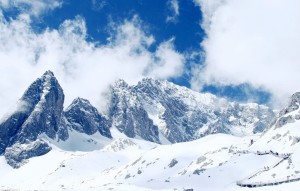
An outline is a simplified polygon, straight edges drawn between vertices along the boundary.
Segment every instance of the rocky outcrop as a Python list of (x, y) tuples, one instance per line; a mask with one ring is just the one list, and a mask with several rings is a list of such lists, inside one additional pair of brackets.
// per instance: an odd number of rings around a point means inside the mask
[(95, 107), (94, 107), (86, 100), (80, 98), (75, 100), (67, 110), (65, 113), (63, 110), (64, 98), (64, 94), (62, 89), (54, 75), (51, 71), (47, 71), (43, 75), (30, 85), (16, 105), (14, 111), (5, 115), (0, 122), (0, 155), (4, 155), (7, 161), (12, 167), (17, 168), (24, 164), (29, 158), (45, 154), (51, 150), (51, 146), (46, 141), (39, 137), (46, 137), (55, 141), (66, 141), (69, 137), (69, 130), (72, 129), (90, 135), (97, 132), (106, 137), (111, 138), (110, 129), (109, 131), (110, 122), (100, 115)]
[(17, 143), (7, 148), (5, 153), (4, 155), (6, 160), (8, 164), (15, 168), (18, 168), (27, 162), (27, 159), (43, 155), (47, 153), (52, 149), (47, 143), (42, 140), (38, 139), (38, 140), (25, 144)]
[[(26, 144), (37, 139), (38, 135), (44, 133), (49, 137), (53, 139), (56, 137), (57, 133), (60, 129), (65, 127), (60, 126), (60, 123), (62, 115), (64, 99), (63, 91), (61, 87), (51, 71), (46, 71), (42, 77), (38, 79), (32, 84), (30, 86), (18, 102), (15, 110), (11, 114), (7, 114), (8, 117), (1, 122), (0, 127), (0, 140), (1, 144), (0, 149), (0, 154), (5, 151), (6, 147), (11, 146), (17, 143), (22, 144)], [(67, 134), (62, 134), (60, 135), (67, 136)], [(66, 137), (59, 137), (64, 139)]]
[[(47, 71), (30, 86), (18, 102), (14, 110), (0, 121), (0, 155), (4, 155), (10, 165), (17, 167), (26, 162), (30, 157), (39, 156), (50, 151), (51, 147), (46, 141), (65, 141), (69, 138), (70, 130), (89, 135), (98, 133), (107, 138), (112, 138), (109, 128), (113, 126), (130, 138), (136, 138), (158, 143), (191, 141), (212, 133), (243, 134), (251, 134), (264, 131), (274, 116), (273, 111), (266, 106), (255, 104), (241, 104), (228, 101), (210, 94), (199, 93), (166, 81), (145, 79), (134, 86), (129, 86), (124, 80), (118, 80), (110, 89), (110, 95), (109, 110), (106, 116), (100, 114), (96, 108), (86, 99), (76, 98), (67, 109), (63, 112), (64, 94), (61, 87), (51, 71)], [(299, 96), (295, 95), (286, 111), (293, 111), (299, 107)], [(278, 123), (283, 124), (291, 120), (283, 118)]]
[(275, 127), (278, 128), (279, 128), (287, 124), (288, 123), (294, 123), (295, 121), (300, 119), (299, 115), (300, 115), (299, 109), (300, 103), (300, 92), (295, 92), (290, 98), (288, 103), (286, 107), (285, 107), (280, 111), (275, 123)]
[(159, 134), (157, 126), (154, 125), (152, 120), (149, 118), (148, 114), (141, 104), (137, 97), (131, 90), (127, 83), (120, 79), (111, 89), (111, 100), (110, 107), (109, 116), (112, 120), (113, 124), (118, 130), (126, 135), (131, 138), (138, 137), (142, 138), (142, 139), (150, 141), (160, 143), (158, 135)]
[(210, 94), (198, 93), (187, 88), (178, 86), (170, 82), (150, 79), (144, 79), (135, 86), (130, 86), (122, 80), (117, 81), (111, 89), (111, 104), (110, 115), (116, 127), (130, 137), (138, 136), (151, 141), (160, 142), (159, 132), (172, 143), (188, 141), (196, 139), (212, 133), (243, 134), (252, 134), (260, 132), (267, 128), (270, 122), (275, 116), (272, 110), (265, 106), (252, 103), (250, 104), (241, 104), (228, 101)]
[(73, 129), (79, 132), (84, 133), (90, 135), (94, 134), (97, 132), (106, 137), (111, 138), (111, 134), (109, 129), (111, 125), (110, 121), (105, 118), (106, 117), (101, 116), (96, 108), (92, 106), (88, 100), (80, 98), (76, 98), (66, 110), (64, 114), (66, 118), (70, 124)]

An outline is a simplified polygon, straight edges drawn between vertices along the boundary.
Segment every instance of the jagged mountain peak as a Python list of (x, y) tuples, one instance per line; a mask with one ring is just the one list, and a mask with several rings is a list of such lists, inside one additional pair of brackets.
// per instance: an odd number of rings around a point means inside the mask
[[(50, 140), (53, 142), (58, 141), (66, 141), (69, 137), (69, 132), (74, 130), (87, 135), (91, 135), (99, 132), (103, 137), (111, 138), (111, 134), (109, 129), (111, 125), (110, 121), (104, 117), (100, 115), (96, 108), (87, 100), (82, 98), (76, 98), (64, 113), (63, 111), (64, 97), (63, 90), (54, 75), (52, 71), (46, 71), (43, 75), (35, 80), (28, 88), (18, 102), (15, 110), (4, 118), (0, 123), (0, 155), (3, 154), (8, 162), (10, 164), (17, 168), (29, 158), (43, 154), (44, 154), (51, 150), (51, 146), (49, 146), (47, 141)], [(20, 144), (24, 150), (17, 149), (17, 153), (15, 148), (20, 148)], [(34, 143), (35, 146), (29, 146)], [(46, 142), (43, 141), (44, 138)]]
[(59, 96), (63, 95), (64, 98), (63, 90), (52, 72), (50, 70), (48, 71), (47, 71), (39, 78), (32, 83), (25, 92), (21, 98), (21, 100), (27, 101), (33, 105), (38, 104), (36, 103), (42, 100), (40, 99), (45, 99), (45, 96), (48, 94), (53, 92), (55, 95)]
[(93, 107), (89, 101), (89, 100), (82, 98), (78, 97), (74, 99), (71, 104), (67, 107), (66, 111), (67, 111), (76, 106), (84, 107), (84, 108), (88, 107), (89, 108)]
[(61, 88), (60, 83), (59, 85), (58, 81), (55, 76), (53, 72), (49, 70), (45, 72), (39, 79), (41, 79), (43, 83), (43, 85), (45, 88), (49, 87), (47, 88), (54, 87)]
[(139, 80), (138, 85), (140, 84), (147, 85), (159, 85), (166, 81), (167, 80), (161, 80), (147, 77), (145, 78), (143, 78), (140, 82)]
[(72, 129), (75, 129), (76, 131), (90, 135), (94, 134), (97, 132), (106, 137), (111, 138), (111, 134), (109, 129), (111, 125), (109, 120), (108, 120), (100, 114), (96, 108), (86, 99), (81, 98), (77, 97), (79, 98), (74, 99), (70, 106), (68, 107), (64, 113), (65, 116), (68, 122)]
[[(29, 104), (29, 109), (25, 115), (29, 115), (22, 125), (21, 132), (25, 132), (27, 128), (30, 129), (36, 133), (36, 134), (45, 133), (52, 138), (56, 137), (56, 133), (59, 129), (62, 112), (63, 111), (64, 95), (63, 90), (53, 73), (49, 70), (44, 73), (43, 75), (30, 85), (23, 95), (21, 99)], [(32, 141), (35, 139), (36, 135), (32, 137)], [(28, 139), (28, 137), (24, 136), (24, 139)], [(29, 134), (31, 132), (26, 132)]]
[[(205, 94), (193, 91), (185, 87), (179, 86), (165, 80), (159, 80), (148, 78), (143, 79), (136, 85), (129, 85), (123, 80), (118, 80), (110, 87), (110, 99), (108, 116), (102, 116), (94, 106), (86, 99), (77, 97), (64, 112), (63, 110), (64, 94), (62, 89), (52, 71), (46, 71), (43, 75), (30, 85), (18, 103), (25, 105), (27, 109), (17, 110), (0, 124), (0, 154), (6, 151), (13, 151), (14, 145), (31, 145), (32, 142), (39, 144), (48, 152), (47, 144), (39, 140), (40, 135), (45, 135), (52, 140), (65, 141), (70, 137), (72, 130), (76, 133), (96, 136), (100, 134), (105, 137), (112, 138), (110, 131), (110, 127), (114, 126), (128, 137), (142, 139), (153, 142), (165, 144), (179, 142), (184, 142), (200, 138), (206, 135), (215, 133), (242, 134), (261, 132), (267, 125), (273, 115), (272, 111), (269, 108), (251, 104), (243, 104), (233, 103), (210, 94)], [(31, 149), (27, 151), (33, 155), (40, 153)], [(39, 146), (27, 147), (30, 149), (41, 148)], [(13, 153), (5, 153), (5, 156), (12, 156)]]
[(73, 103), (76, 104), (74, 103), (85, 104), (90, 104), (89, 100), (79, 97), (78, 97), (74, 99), (72, 103)]
[(228, 102), (226, 99), (218, 97), (210, 93), (200, 93), (192, 90), (186, 87), (177, 85), (172, 82), (165, 80), (156, 79), (148, 78), (144, 78), (136, 85), (131, 87), (135, 92), (142, 93), (142, 94), (146, 93), (147, 94), (153, 99), (158, 97), (162, 98), (167, 99), (171, 97), (174, 99), (176, 99), (180, 100), (184, 102), (189, 102), (189, 104), (201, 104), (202, 106), (206, 105), (210, 105), (210, 107), (214, 105), (221, 105)]
[(287, 104), (279, 113), (273, 120), (268, 129), (262, 134), (260, 139), (253, 145), (253, 148), (264, 152), (268, 150), (272, 150), (273, 152), (284, 153), (292, 153), (299, 144), (300, 140), (300, 107), (299, 109), (300, 101), (300, 92), (295, 92), (290, 98)]
[[(157, 79), (146, 77), (147, 78), (143, 78), (135, 85), (129, 85), (125, 80), (121, 79), (116, 80), (113, 85), (112, 87), (116, 89), (120, 88), (123, 89), (127, 89), (150, 88), (159, 88), (163, 90), (163, 89), (171, 87), (178, 86), (174, 84), (173, 83), (166, 80)], [(181, 88), (186, 88), (184, 87), (183, 87)]]
[(286, 107), (280, 111), (279, 116), (282, 116), (286, 114), (294, 111), (299, 109), (300, 103), (300, 92), (297, 92), (293, 94), (290, 98)]
[[(166, 80), (158, 79), (148, 78), (144, 78), (140, 81), (139, 81), (137, 85), (133, 87), (137, 88), (135, 89), (142, 88), (158, 88), (162, 90), (173, 88), (177, 86), (173, 83)], [(180, 87), (179, 85), (178, 87)], [(184, 88), (183, 86), (182, 88)]]
[(47, 76), (54, 77), (54, 73), (50, 70), (48, 70), (44, 72), (43, 76)]
[(129, 84), (122, 79), (118, 79), (114, 82), (113, 87), (116, 88), (128, 88), (129, 86)]
[(273, 122), (272, 125), (274, 125), (275, 128), (279, 128), (289, 123), (294, 123), (295, 121), (300, 119), (300, 107), (299, 109), (300, 103), (300, 92), (295, 92), (290, 98), (287, 104), (279, 113), (277, 117)]
[[(144, 114), (143, 120), (150, 121), (153, 127), (148, 126), (150, 130), (158, 127), (161, 134), (155, 139), (161, 142), (162, 134), (169, 142), (180, 142), (193, 140), (208, 134), (217, 133), (224, 133), (244, 135), (263, 131), (267, 127), (269, 122), (273, 119), (274, 115), (273, 111), (267, 107), (256, 104), (241, 104), (234, 102), (230, 102), (223, 98), (218, 97), (208, 93), (200, 93), (164, 80), (157, 80), (149, 78), (145, 78), (135, 85), (120, 88), (115, 86), (112, 90), (111, 115), (115, 125), (122, 131), (125, 129), (130, 129), (138, 123), (140, 115), (132, 115), (133, 111), (138, 110)], [(130, 137), (139, 136), (147, 137), (143, 131), (138, 131), (129, 133)], [(148, 137), (148, 140), (153, 140)]]
[(15, 145), (29, 145), (35, 141), (37, 145), (33, 147), (24, 147), (22, 151), (22, 156), (18, 154), (15, 156), (21, 156), (19, 163), (28, 158), (40, 155), (40, 150), (45, 149), (44, 154), (49, 151), (47, 143), (43, 143), (42, 141), (37, 141), (40, 135), (44, 134), (53, 139), (57, 138), (59, 139), (63, 139), (68, 136), (66, 130), (61, 125), (62, 111), (63, 113), (64, 94), (61, 87), (51, 71), (47, 71), (39, 78), (33, 82), (25, 92), (18, 102), (16, 109), (3, 120), (0, 125), (0, 154), (5, 152), (5, 156), (8, 162), (17, 158), (8, 157), (14, 155)]

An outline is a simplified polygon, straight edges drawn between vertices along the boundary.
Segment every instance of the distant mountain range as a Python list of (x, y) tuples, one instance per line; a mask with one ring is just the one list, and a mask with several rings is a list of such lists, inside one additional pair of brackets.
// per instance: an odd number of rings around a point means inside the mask
[(107, 111), (98, 111), (87, 99), (77, 98), (64, 110), (64, 93), (53, 73), (48, 71), (31, 84), (16, 104), (13, 110), (2, 117), (0, 121), (0, 189), (43, 190), (133, 190), (138, 191), (161, 190), (216, 190), (237, 191), (252, 188), (256, 190), (298, 190), (300, 181), (300, 92), (293, 94), (286, 106), (277, 115), (267, 106), (250, 103), (241, 104), (208, 94), (199, 93), (166, 81), (145, 78), (136, 85), (131, 86), (121, 79), (110, 86), (107, 96)]
[(274, 117), (274, 112), (266, 106), (253, 103), (245, 104), (241, 104), (234, 102), (230, 102), (223, 98), (220, 98), (208, 93), (198, 93), (187, 88), (176, 85), (167, 81), (154, 80), (148, 78), (143, 80), (134, 86), (130, 86), (122, 80), (117, 81), (111, 88), (111, 99), (109, 117), (112, 121), (114, 126), (129, 137), (140, 137), (145, 140), (160, 143), (164, 143), (166, 140), (172, 143), (189, 141), (197, 139), (209, 134), (222, 133), (237, 135), (249, 135), (261, 132), (266, 129)]
[(166, 81), (144, 79), (135, 86), (129, 86), (124, 80), (118, 80), (110, 88), (110, 95), (109, 110), (106, 116), (100, 114), (97, 110), (88, 100), (81, 98), (75, 99), (67, 109), (63, 111), (64, 97), (63, 90), (52, 72), (47, 70), (44, 75), (31, 84), (17, 103), (14, 111), (5, 115), (2, 119), (0, 125), (0, 154), (4, 155), (8, 163), (14, 167), (19, 167), (23, 162), (32, 157), (43, 155), (51, 150), (51, 146), (42, 138), (42, 134), (48, 138), (57, 141), (67, 141), (69, 137), (69, 131), (75, 131), (88, 135), (98, 134), (107, 138), (113, 138), (109, 129), (113, 126), (130, 138), (136, 138), (161, 144), (191, 141), (210, 134), (223, 133), (241, 136), (258, 133), (266, 129), (274, 117), (274, 112), (266, 106), (253, 103), (247, 104), (241, 104), (234, 102), (230, 102), (223, 98), (219, 98), (210, 94), (199, 93)]

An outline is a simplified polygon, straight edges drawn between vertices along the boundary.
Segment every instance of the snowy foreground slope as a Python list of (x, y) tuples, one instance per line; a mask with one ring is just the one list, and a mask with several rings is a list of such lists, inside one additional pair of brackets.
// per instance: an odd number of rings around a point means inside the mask
[(146, 79), (135, 86), (129, 86), (123, 81), (118, 81), (111, 89), (111, 106), (106, 117), (86, 100), (81, 98), (76, 99), (63, 111), (64, 94), (52, 72), (48, 71), (29, 87), (17, 104), (15, 109), (3, 117), (0, 123), (0, 189), (41, 190), (150, 190), (255, 190), (298, 190), (300, 182), (300, 93), (295, 93), (285, 108), (272, 120), (273, 113), (269, 108), (255, 104), (240, 104), (221, 99), (209, 94), (200, 94), (164, 81)]
[[(87, 152), (79, 151), (68, 151), (60, 149), (59, 146), (53, 148), (48, 154), (38, 157), (32, 158), (29, 162), (18, 169), (13, 169), (5, 162), (4, 157), (0, 157), (0, 164), (1, 172), (0, 176), (1, 184), (0, 189), (14, 189), (21, 188), (25, 190), (39, 189), (44, 190), (158, 190), (184, 190), (188, 189), (201, 190), (249, 190), (249, 188), (240, 187), (236, 183), (263, 168), (270, 165), (276, 164), (281, 158), (271, 154), (263, 155), (259, 155), (255, 152), (249, 152), (248, 148), (250, 139), (255, 137), (244, 138), (223, 134), (210, 135), (195, 141), (170, 145), (159, 145), (145, 141), (126, 138), (119, 138), (109, 143), (101, 149)], [(272, 186), (272, 189), (277, 190), (287, 189), (294, 190), (300, 185), (300, 182), (296, 182)], [(286, 176), (292, 171), (277, 167), (280, 176)], [(260, 181), (271, 181), (275, 178), (261, 175)], [(253, 190), (270, 190), (269, 186), (257, 188), (250, 188)]]
[[(275, 162), (278, 158), (271, 155), (260, 157), (254, 154), (237, 154), (237, 152), (247, 147), (249, 140), (245, 138), (239, 138), (223, 134), (215, 134), (195, 141), (170, 145), (158, 145), (154, 143), (126, 138), (119, 138), (109, 143), (101, 149), (89, 152), (77, 151), (68, 151), (60, 149), (58, 145), (51, 150), (48, 154), (30, 159), (30, 162), (18, 169), (13, 169), (5, 162), (4, 157), (0, 157), (0, 164), (1, 172), (0, 176), (1, 184), (0, 188), (44, 189), (48, 190), (67, 189), (73, 189), (84, 190), (89, 189), (102, 190), (112, 188), (119, 190), (131, 190), (168, 189), (178, 188), (180, 190), (191, 188), (196, 189), (205, 188), (205, 190), (214, 189), (227, 189), (236, 187), (235, 182), (236, 181), (252, 172), (256, 168), (261, 168), (269, 162)], [(238, 147), (232, 145), (239, 145), (239, 149)]]

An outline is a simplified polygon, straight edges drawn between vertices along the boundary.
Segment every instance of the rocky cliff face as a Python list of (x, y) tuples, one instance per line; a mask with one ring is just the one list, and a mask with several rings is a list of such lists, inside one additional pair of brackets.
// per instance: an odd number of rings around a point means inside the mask
[(100, 134), (106, 137), (111, 138), (111, 134), (109, 129), (111, 126), (111, 122), (99, 114), (98, 110), (94, 107), (92, 106), (88, 100), (80, 98), (76, 98), (66, 110), (64, 114), (71, 127), (72, 128), (77, 131), (89, 135), (95, 134), (96, 132), (100, 132)]
[[(160, 132), (167, 140), (173, 143), (193, 140), (213, 133), (223, 133), (239, 135), (246, 135), (261, 132), (266, 128), (275, 115), (272, 110), (265, 106), (252, 103), (250, 104), (241, 104), (228, 101), (210, 94), (206, 94), (195, 92), (187, 88), (178, 86), (170, 82), (150, 79), (144, 79), (135, 86), (129, 86), (122, 80), (117, 81), (111, 89), (111, 104), (110, 115), (116, 127), (130, 137), (141, 137), (149, 141), (161, 142)], [(127, 131), (134, 129), (134, 127), (140, 131)], [(142, 124), (142, 127), (137, 126)]]
[[(87, 137), (97, 135), (101, 135), (103, 139), (112, 138), (110, 127), (114, 126), (128, 137), (141, 139), (162, 144), (189, 141), (214, 133), (224, 133), (238, 135), (247, 135), (263, 131), (274, 117), (273, 111), (265, 106), (254, 104), (241, 104), (228, 101), (210, 94), (198, 93), (187, 88), (178, 86), (170, 82), (150, 79), (145, 79), (134, 86), (130, 86), (122, 80), (118, 80), (110, 89), (109, 111), (106, 117), (102, 116), (88, 100), (81, 98), (76, 98), (67, 109), (63, 111), (64, 95), (61, 87), (51, 71), (47, 71), (43, 76), (32, 83), (18, 102), (14, 111), (6, 115), (0, 122), (0, 155), (4, 155), (9, 164), (16, 168), (21, 166), (29, 158), (45, 154), (51, 150), (51, 140), (55, 142), (71, 140), (71, 132), (76, 132)], [(290, 112), (299, 109), (299, 96), (295, 95), (286, 111)], [(286, 112), (282, 110), (281, 115), (285, 116)], [(278, 124), (286, 123), (277, 121)]]
[(15, 111), (12, 112), (12, 114), (8, 115), (6, 119), (3, 119), (0, 125), (0, 136), (1, 142), (0, 153), (3, 153), (6, 148), (13, 145), (17, 142), (21, 144), (36, 140), (38, 136), (42, 133), (44, 133), (51, 138), (55, 138), (56, 134), (60, 127), (60, 122), (63, 108), (64, 96), (63, 91), (57, 81), (52, 72), (47, 71), (43, 76), (35, 81), (26, 91), (17, 104)]
[(113, 122), (113, 124), (119, 131), (132, 138), (137, 137), (153, 142), (160, 142), (159, 137), (158, 127), (153, 124), (153, 120), (149, 118), (148, 114), (135, 93), (132, 89), (127, 83), (120, 79), (111, 89), (111, 100), (110, 107), (109, 116)]
[(300, 114), (299, 110), (300, 102), (300, 92), (295, 92), (291, 97), (286, 107), (281, 110), (276, 120), (275, 125), (278, 128), (283, 126), (288, 123), (292, 123), (300, 119)]
[[(66, 132), (58, 134), (64, 139), (68, 136), (66, 130), (61, 130), (62, 126), (60, 124), (63, 108), (64, 96), (63, 91), (56, 79), (51, 71), (47, 71), (42, 77), (38, 79), (26, 90), (24, 94), (18, 102), (15, 110), (5, 118), (2, 121), (0, 125), (0, 154), (5, 153), (6, 158), (10, 164), (17, 166), (15, 161), (22, 162), (25, 156), (30, 157), (44, 154), (50, 150), (47, 144), (37, 140), (39, 135), (44, 134), (53, 139), (56, 137), (58, 131), (62, 131)], [(27, 146), (35, 141), (36, 141), (34, 146)], [(18, 148), (22, 148), (22, 152), (20, 152)], [(14, 157), (14, 162), (10, 161)]]
[(110, 138), (109, 123), (98, 112), (98, 111), (85, 100), (81, 99), (75, 100), (65, 113), (63, 112), (64, 95), (63, 91), (57, 80), (51, 71), (47, 71), (43, 75), (30, 85), (18, 102), (14, 111), (5, 115), (0, 124), (0, 154), (4, 154), (9, 164), (15, 167), (19, 167), (23, 163), (29, 158), (45, 154), (51, 150), (51, 147), (44, 141), (40, 137), (45, 135), (52, 140), (59, 140), (64, 141), (68, 139), (68, 129), (72, 128), (80, 132), (88, 134), (95, 133), (97, 130), (102, 135)]
[(258, 141), (254, 143), (253, 147), (257, 150), (261, 150), (261, 152), (270, 152), (271, 149), (273, 152), (282, 153), (280, 154), (292, 153), (299, 146), (300, 138), (300, 92), (295, 92), (290, 98), (287, 104), (279, 113), (274, 119), (272, 123), (268, 129), (263, 133), (261, 137)]

